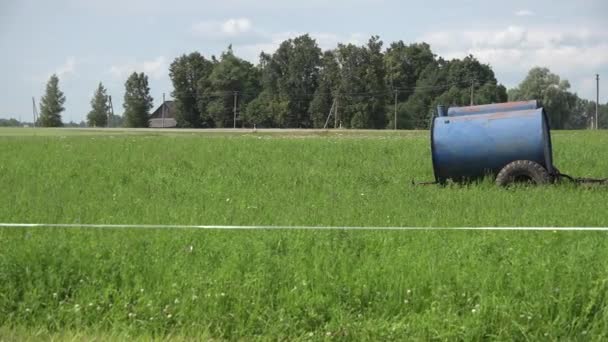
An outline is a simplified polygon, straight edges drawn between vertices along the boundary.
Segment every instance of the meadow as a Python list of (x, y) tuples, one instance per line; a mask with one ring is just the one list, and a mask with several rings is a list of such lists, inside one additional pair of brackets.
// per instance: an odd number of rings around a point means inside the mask
[[(286, 229), (245, 231), (146, 229), (0, 228), (0, 340), (46, 339), (205, 339), (400, 340), (407, 339), (474, 340), (487, 339), (600, 340), (608, 338), (608, 238), (605, 232), (459, 231), (327, 231), (288, 229), (292, 226), (371, 226), (448, 227), (510, 226), (608, 226), (608, 187), (561, 184), (538, 187), (497, 188), (490, 179), (466, 185), (412, 186), (411, 181), (433, 180), (428, 131), (235, 132), (82, 130), (0, 129), (0, 223), (48, 223), (254, 225), (280, 226)], [(569, 131), (553, 133), (555, 166), (567, 174), (589, 177), (608, 177), (607, 132)]]

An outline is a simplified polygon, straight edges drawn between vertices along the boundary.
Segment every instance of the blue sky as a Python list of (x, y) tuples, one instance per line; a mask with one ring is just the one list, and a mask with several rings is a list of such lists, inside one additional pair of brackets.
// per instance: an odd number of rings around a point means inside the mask
[(57, 73), (60, 78), (60, 86), (67, 98), (63, 121), (82, 121), (90, 109), (90, 100), (97, 85), (101, 80), (113, 97), (115, 112), (122, 113), (122, 99), (126, 77), (133, 71), (143, 71), (149, 75), (151, 91), (157, 106), (165, 92), (168, 98), (172, 89), (168, 74), (168, 66), (176, 56), (197, 50), (207, 56), (219, 54), (231, 43), (237, 55), (257, 63), (259, 51), (271, 52), (285, 39), (309, 32), (324, 49), (334, 48), (338, 42), (365, 43), (371, 34), (378, 34), (387, 46), (391, 41), (428, 42), (435, 53), (448, 58), (461, 57), (471, 53), (483, 62), (491, 64), (499, 81), (509, 87), (517, 86), (532, 66), (545, 66), (569, 81), (573, 91), (583, 98), (595, 99), (595, 74), (600, 73), (600, 103), (608, 102), (608, 0), (552, 1), (484, 1), (472, 0), (450, 1), (337, 0), (329, 1), (314, 0), (300, 1), (278, 0), (169, 1), (153, 0), (0, 0), (0, 74), (4, 78), (0, 85), (0, 118), (31, 120), (31, 96), (39, 100), (50, 74)]

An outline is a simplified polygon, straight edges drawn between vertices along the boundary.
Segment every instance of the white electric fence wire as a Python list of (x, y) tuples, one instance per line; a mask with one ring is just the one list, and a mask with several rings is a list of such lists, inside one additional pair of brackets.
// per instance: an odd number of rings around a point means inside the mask
[(494, 227), (490, 226), (486, 227), (413, 227), (387, 226), (383, 227), (365, 226), (279, 226), (257, 225), (177, 225), (171, 224), (167, 225), (159, 224), (87, 224), (71, 223), (67, 224), (29, 223), (0, 223), (0, 228), (80, 228), (103, 229), (116, 229), (120, 228), (127, 229), (196, 229), (219, 230), (365, 230), (372, 231), (377, 230), (430, 231), (435, 230), (439, 231), (456, 230), (463, 231), (461, 230), (472, 231), (476, 230), (483, 231), (608, 231), (608, 227), (499, 227)]

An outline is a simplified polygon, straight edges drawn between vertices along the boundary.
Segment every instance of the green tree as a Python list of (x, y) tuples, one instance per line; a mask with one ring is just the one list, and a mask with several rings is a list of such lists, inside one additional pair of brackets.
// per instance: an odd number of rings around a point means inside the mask
[(124, 120), (124, 116), (118, 115), (110, 115), (110, 127), (124, 127), (125, 125)]
[(272, 94), (268, 91), (263, 91), (260, 95), (250, 102), (245, 111), (244, 120), (247, 125), (254, 125), (261, 128), (278, 127), (285, 127), (287, 118), (289, 113), (289, 101), (277, 95)]
[(416, 83), (421, 74), (428, 65), (435, 62), (435, 56), (427, 43), (417, 43), (406, 45), (401, 41), (391, 43), (384, 56), (384, 60), (386, 71), (386, 81), (391, 91), (399, 90), (399, 96), (404, 102), (413, 94)]
[(304, 128), (312, 126), (312, 121), (308, 115), (310, 104), (318, 84), (318, 78), (321, 60), (321, 51), (315, 40), (308, 35), (304, 35), (284, 41), (273, 55), (262, 54), (261, 58), (262, 70), (262, 81), (264, 89), (275, 95), (280, 103), (287, 101), (288, 110), (285, 117), (275, 118), (275, 122), (282, 127), (300, 127)]
[(568, 121), (565, 126), (565, 128), (570, 129), (583, 129), (591, 127), (595, 119), (595, 102), (584, 99), (577, 98), (575, 106), (572, 110), (571, 114)]
[(172, 81), (174, 89), (172, 95), (175, 100), (176, 110), (176, 118), (177, 122), (180, 127), (212, 127), (214, 121), (206, 115), (206, 103), (198, 99), (198, 95), (205, 92), (208, 85), (206, 81), (213, 69), (213, 62), (207, 59), (198, 52), (193, 52), (187, 55), (183, 55), (175, 59), (170, 66), (170, 77)]
[(54, 73), (50, 78), (46, 86), (46, 91), (40, 102), (40, 110), (39, 125), (45, 127), (58, 127), (63, 126), (61, 119), (61, 114), (64, 110), (63, 106), (66, 100), (64, 94), (60, 91), (58, 83), (59, 83), (59, 78)]
[(17, 127), (22, 125), (22, 123), (17, 120), (13, 118), (9, 119), (4, 119), (0, 118), (0, 127)]
[(100, 82), (97, 88), (91, 101), (92, 108), (87, 117), (87, 122), (88, 126), (97, 127), (105, 127), (107, 124), (107, 120), (110, 113), (110, 108), (108, 102), (108, 97), (106, 89), (101, 82)]
[(466, 106), (472, 104), (485, 104), (499, 102), (503, 102), (507, 100), (506, 88), (498, 84), (493, 71), (489, 65), (480, 63), (474, 56), (470, 55), (462, 59), (454, 59), (447, 62), (444, 69), (445, 73), (445, 83), (448, 88), (441, 89), (442, 92), (432, 104), (432, 108), (438, 104), (460, 106)]
[(445, 60), (440, 57), (434, 62), (428, 64), (418, 77), (416, 84), (416, 88), (402, 108), (401, 115), (405, 117), (403, 121), (414, 126), (399, 126), (405, 128), (429, 128), (430, 118), (434, 115), (436, 106), (440, 104), (447, 106), (465, 106), (471, 104), (471, 90), (473, 90), (473, 104), (484, 104), (502, 102), (507, 100), (506, 88), (498, 83), (490, 66), (479, 62), (474, 56), (470, 55), (462, 59)]
[(340, 80), (338, 101), (339, 105), (338, 117), (345, 127), (356, 128), (385, 128), (387, 121), (386, 105), (390, 95), (385, 82), (386, 73), (382, 51), (382, 42), (378, 36), (372, 36), (366, 45), (359, 47), (351, 44), (345, 45), (340, 44), (336, 52), (339, 65), (341, 66), (340, 73)]
[(566, 128), (577, 106), (577, 96), (569, 92), (570, 85), (567, 80), (561, 80), (559, 76), (550, 72), (549, 68), (534, 67), (529, 72), (526, 78), (522, 81), (518, 87), (509, 90), (509, 100), (513, 101), (520, 100), (540, 100), (547, 113), (552, 128), (560, 129)]
[(215, 127), (233, 127), (234, 123), (234, 119), (235, 97), (236, 99), (237, 117), (240, 117), (239, 113), (244, 113), (247, 105), (251, 101), (256, 98), (260, 90), (259, 79), (259, 71), (250, 63), (235, 56), (230, 45), (228, 50), (221, 55), (220, 61), (213, 66), (213, 69), (207, 80), (200, 80), (208, 85), (204, 90), (202, 84), (199, 88), (198, 98), (204, 103), (198, 107), (201, 110), (206, 110), (207, 117), (211, 118)]
[(608, 129), (608, 103), (604, 104), (606, 105), (600, 105), (599, 110), (598, 117), (599, 115), (599, 128), (604, 129)]
[(125, 91), (123, 107), (124, 107), (124, 122), (126, 127), (149, 127), (149, 112), (153, 105), (153, 98), (149, 95), (150, 90), (148, 84), (148, 77), (143, 73), (139, 73), (134, 72), (127, 80), (125, 84)]
[[(327, 117), (337, 95), (340, 77), (340, 69), (334, 52), (330, 51), (326, 51), (323, 55), (321, 62), (321, 68), (319, 74), (319, 83), (309, 107), (309, 116), (312, 121), (313, 127), (322, 128), (327, 120)], [(327, 126), (334, 127), (334, 122), (332, 122)], [(339, 127), (338, 123), (335, 127)]]

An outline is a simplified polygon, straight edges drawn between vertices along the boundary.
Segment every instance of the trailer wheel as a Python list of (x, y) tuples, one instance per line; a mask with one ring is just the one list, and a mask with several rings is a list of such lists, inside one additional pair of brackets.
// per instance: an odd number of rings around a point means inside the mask
[(551, 177), (548, 171), (541, 165), (533, 161), (527, 160), (517, 160), (506, 165), (499, 173), (496, 178), (496, 184), (499, 186), (508, 186), (517, 183), (524, 183), (540, 185), (550, 183), (551, 181)]

